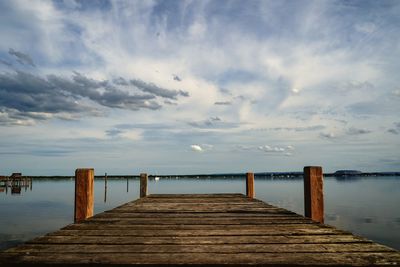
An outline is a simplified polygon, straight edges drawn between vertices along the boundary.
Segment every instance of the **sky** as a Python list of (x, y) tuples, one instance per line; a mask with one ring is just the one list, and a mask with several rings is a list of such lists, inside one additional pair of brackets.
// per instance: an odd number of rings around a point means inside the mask
[(363, 171), (400, 171), (400, 1), (271, 1), (208, 1), (204, 0), (192, 1), (73, 1), (0, 0), (0, 176), (18, 172), (28, 175), (72, 175), (76, 168), (93, 167), (96, 174), (137, 174), (144, 172), (155, 174), (183, 174), (239, 172), (300, 171), (308, 165), (322, 166), (327, 173), (340, 169), (355, 169)]

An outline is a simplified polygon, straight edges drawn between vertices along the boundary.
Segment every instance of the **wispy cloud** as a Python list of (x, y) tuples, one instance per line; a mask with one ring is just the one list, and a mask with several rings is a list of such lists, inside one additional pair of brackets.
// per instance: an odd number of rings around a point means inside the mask
[(35, 65), (32, 59), (29, 55), (15, 50), (11, 48), (10, 48), (8, 53), (11, 55), (15, 56), (16, 60), (21, 64), (27, 64), (32, 66), (35, 67)]
[(166, 98), (175, 99), (180, 95), (181, 96), (188, 97), (189, 93), (185, 91), (179, 90), (171, 90), (162, 88), (155, 85), (151, 83), (147, 83), (140, 80), (130, 80), (130, 83), (136, 87), (140, 90), (144, 92), (150, 93), (155, 95), (158, 96)]
[(262, 145), (264, 146), (259, 146), (258, 149), (266, 153), (271, 154), (279, 154), (287, 156), (292, 156), (294, 150), (295, 150), (293, 146), (289, 145), (284, 147), (276, 146)]
[(174, 74), (173, 76), (173, 80), (176, 81), (181, 82), (182, 80), (179, 76)]
[(362, 135), (371, 133), (371, 131), (367, 129), (364, 129), (351, 127), (351, 128), (348, 129), (347, 132), (348, 135)]
[(389, 133), (397, 135), (400, 134), (400, 132), (396, 129), (390, 128), (392, 129), (388, 129), (387, 132), (389, 132)]
[(215, 105), (232, 105), (232, 102), (230, 101), (218, 101), (213, 104)]
[(220, 129), (235, 128), (239, 127), (241, 125), (240, 123), (230, 122), (223, 121), (220, 117), (210, 117), (209, 119), (200, 121), (194, 121), (188, 122), (188, 126), (189, 125), (196, 128)]
[(335, 133), (331, 132), (322, 132), (321, 134), (320, 132), (320, 137), (328, 139), (332, 139), (337, 138), (337, 135)]
[(287, 127), (281, 127), (263, 128), (257, 130), (268, 131), (293, 131), (298, 132), (313, 131), (317, 131), (322, 130), (326, 128), (326, 126), (322, 125), (310, 125), (312, 126), (297, 127), (299, 126)]

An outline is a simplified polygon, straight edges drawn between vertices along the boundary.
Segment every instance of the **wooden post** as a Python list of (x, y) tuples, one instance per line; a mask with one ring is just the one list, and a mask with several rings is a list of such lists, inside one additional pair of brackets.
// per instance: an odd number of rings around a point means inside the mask
[(94, 200), (94, 169), (89, 168), (87, 169), (76, 169), (75, 174), (75, 198), (74, 221), (76, 223), (82, 221), (88, 218), (93, 216)]
[(147, 187), (148, 175), (145, 173), (141, 173), (140, 176), (140, 196), (141, 198), (147, 196)]
[(254, 173), (249, 172), (247, 173), (246, 174), (246, 196), (249, 198), (253, 198), (255, 197), (254, 182)]
[(304, 203), (305, 217), (311, 218), (312, 220), (317, 222), (324, 223), (324, 211), (323, 188), (323, 176), (322, 167), (314, 166), (305, 166), (304, 169)]
[(107, 173), (105, 173), (105, 177), (104, 178), (105, 182), (104, 187), (104, 203), (106, 203), (107, 199)]

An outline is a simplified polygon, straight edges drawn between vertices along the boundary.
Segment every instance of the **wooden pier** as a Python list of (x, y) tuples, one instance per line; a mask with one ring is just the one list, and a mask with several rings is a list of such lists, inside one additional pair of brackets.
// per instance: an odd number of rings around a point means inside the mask
[(11, 194), (21, 194), (21, 189), (24, 188), (26, 192), (28, 187), (32, 190), (32, 178), (22, 176), (21, 173), (12, 173), (12, 175), (10, 176), (0, 176), (0, 192), (4, 192), (8, 193), (8, 189), (10, 188)]
[[(144, 185), (148, 175), (142, 175), (141, 198), (100, 214), (67, 226), (62, 229), (0, 253), (0, 266), (40, 266), (44, 265), (75, 266), (137, 266), (184, 265), (236, 266), (247, 265), (270, 266), (387, 266), (400, 265), (400, 253), (393, 249), (310, 219), (281, 208), (270, 205), (254, 198), (254, 182), (248, 173), (246, 187), (247, 195), (237, 194), (184, 194), (148, 195)], [(307, 211), (312, 215), (316, 212), (319, 219), (321, 215), (312, 208)], [(93, 172), (87, 170), (88, 183)], [(307, 205), (314, 205), (315, 199), (311, 199)]]

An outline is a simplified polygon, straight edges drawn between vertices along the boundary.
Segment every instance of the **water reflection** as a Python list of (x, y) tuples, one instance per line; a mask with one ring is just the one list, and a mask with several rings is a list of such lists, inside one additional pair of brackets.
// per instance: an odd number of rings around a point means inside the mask
[(8, 191), (10, 191), (11, 195), (20, 195), (23, 188), (24, 189), (25, 193), (29, 187), (31, 192), (32, 190), (32, 185), (33, 183), (31, 178), (23, 177), (18, 173), (12, 173), (14, 174), (9, 177), (5, 177), (5, 176), (0, 177), (0, 193), (3, 193), (8, 194)]

